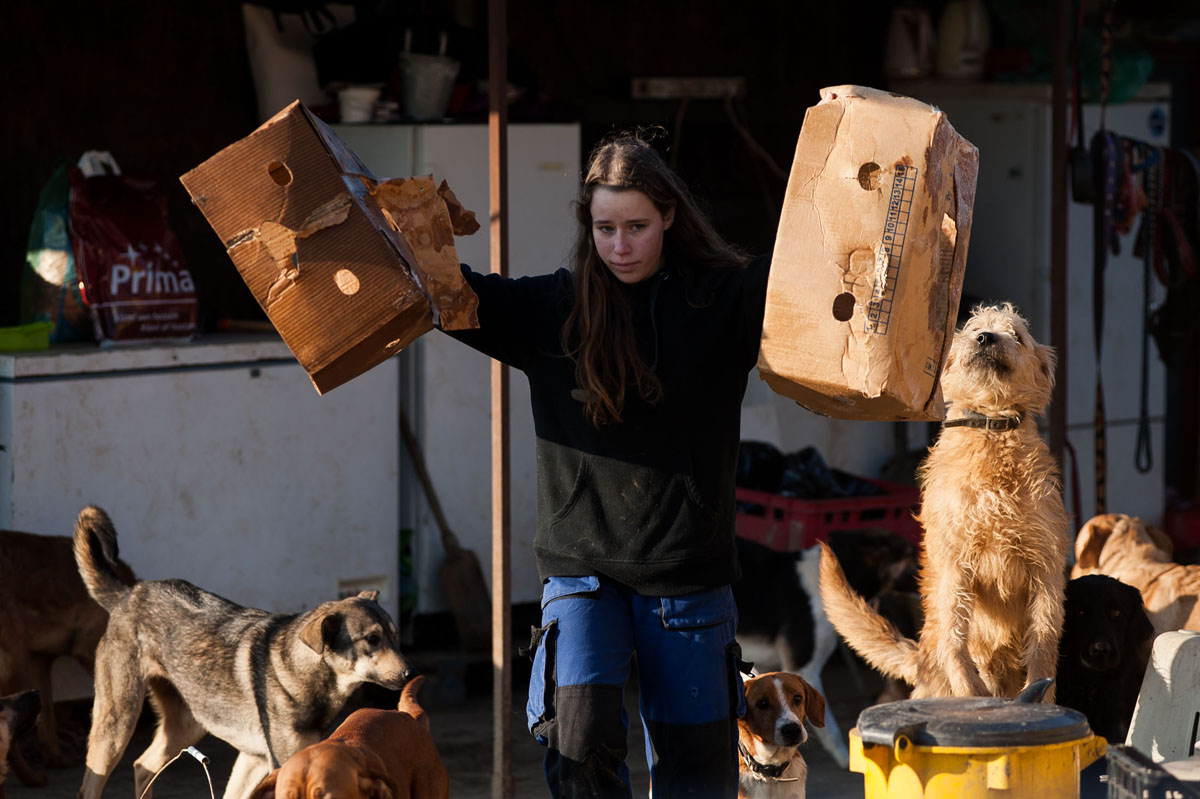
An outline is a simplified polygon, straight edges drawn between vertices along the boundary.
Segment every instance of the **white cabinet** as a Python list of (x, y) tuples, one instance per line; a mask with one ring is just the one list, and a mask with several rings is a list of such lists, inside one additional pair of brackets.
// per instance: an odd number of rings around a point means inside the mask
[[(901, 86), (895, 90), (939, 106), (957, 130), (980, 149), (980, 171), (963, 293), (986, 299), (1013, 301), (1030, 320), (1034, 334), (1042, 343), (1050, 343), (1050, 261), (1051, 89), (1044, 85), (982, 85), (931, 83)], [(1142, 357), (1143, 263), (1132, 255), (1134, 235), (1122, 237), (1120, 255), (1109, 257), (1104, 282), (1104, 323), (1101, 359), (1107, 414), (1107, 510), (1140, 516), (1148, 522), (1160, 524), (1164, 507), (1163, 472), (1165, 371), (1152, 341), (1149, 345), (1149, 408), (1153, 468), (1142, 474), (1134, 466)], [(1094, 510), (1093, 413), (1096, 369), (1092, 325), (1092, 206), (1071, 202), (1069, 206), (1066, 403), (1067, 437), (1078, 456), (1082, 515), (1086, 521)], [(1117, 133), (1153, 143), (1166, 144), (1169, 110), (1167, 87), (1149, 85), (1136, 100), (1107, 108), (1107, 127)], [(1089, 142), (1099, 120), (1099, 106), (1084, 106), (1085, 142)], [(1154, 282), (1151, 307), (1163, 301), (1163, 288)]]
[(42, 353), (0, 355), (0, 528), (69, 537), (79, 510), (90, 502), (107, 509), (116, 526), (121, 554), (141, 579), (183, 578), (238, 603), (277, 612), (298, 612), (363, 586), (381, 589), (381, 603), (394, 615), (397, 610), (398, 363), (395, 358), (325, 396), (319, 396), (282, 341), (273, 336), (237, 337), (214, 336), (190, 344), (133, 346), (115, 350), (73, 345)]
[[(404, 376), (402, 395), (423, 447), (428, 468), (449, 524), (463, 545), (478, 553), (488, 580), (491, 540), (490, 366), (487, 358), (436, 331), (422, 337), (399, 356)], [(567, 265), (576, 225), (570, 204), (577, 194), (580, 165), (580, 133), (576, 124), (513, 124), (508, 129), (509, 162), (508, 245), (510, 276), (543, 274)], [(478, 233), (455, 241), (458, 258), (482, 273), (490, 270), (488, 133), (486, 125), (434, 125), (338, 125), (334, 129), (379, 179), (432, 173), (439, 182), (444, 178), (467, 209), (474, 211), (482, 226)], [(511, 375), (511, 581), (513, 602), (537, 601), (541, 593), (531, 544), (535, 527), (536, 481), (533, 426), (527, 384), (520, 372)], [(403, 523), (416, 529), (414, 556), (420, 614), (446, 608), (437, 572), (443, 555), (439, 532), (416, 481), (405, 466), (401, 498)]]

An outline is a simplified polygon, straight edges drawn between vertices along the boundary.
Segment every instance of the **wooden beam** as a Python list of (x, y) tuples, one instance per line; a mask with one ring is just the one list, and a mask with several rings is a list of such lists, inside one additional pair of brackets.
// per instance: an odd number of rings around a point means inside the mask
[[(507, 367), (495, 359), (491, 363), (492, 514), (492, 602), (493, 718), (493, 758), (492, 799), (511, 799), (514, 789), (510, 738), (512, 718), (510, 540), (510, 482), (509, 377)], [(507, 237), (507, 139), (506, 0), (488, 0), (489, 91), (489, 165), (490, 253), (491, 271), (504, 277), (508, 276)]]

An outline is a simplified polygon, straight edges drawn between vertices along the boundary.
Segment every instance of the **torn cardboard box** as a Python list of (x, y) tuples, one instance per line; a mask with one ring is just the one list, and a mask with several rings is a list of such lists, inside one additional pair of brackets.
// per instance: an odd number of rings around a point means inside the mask
[(760, 375), (777, 392), (820, 414), (847, 419), (936, 420), (945, 416), (938, 378), (953, 334), (966, 261), (978, 165), (978, 150), (955, 132), (944, 113), (919, 101), (864, 87), (846, 85), (821, 90), (821, 102), (807, 110), (795, 152), (773, 254), (758, 365)]
[(320, 393), (327, 392), (387, 359), (437, 324), (448, 330), (477, 327), (477, 299), (460, 273), (452, 237), (479, 229), (473, 215), (463, 209), (445, 183), (439, 188), (429, 176), (378, 182), (332, 130), (296, 101), (245, 138), (232, 144), (180, 178), (187, 191), (226, 247), (241, 276)]

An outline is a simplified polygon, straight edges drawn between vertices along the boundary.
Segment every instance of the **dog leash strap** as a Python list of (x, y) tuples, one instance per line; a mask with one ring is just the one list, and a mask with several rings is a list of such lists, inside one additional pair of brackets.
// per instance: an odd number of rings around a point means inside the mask
[(1092, 139), (1093, 174), (1102, 181), (1093, 212), (1094, 235), (1093, 270), (1093, 327), (1096, 374), (1094, 414), (1093, 424), (1094, 444), (1095, 515), (1106, 513), (1106, 432), (1105, 407), (1101, 363), (1104, 298), (1104, 275), (1109, 248), (1115, 248), (1117, 241), (1115, 226), (1116, 195), (1118, 174), (1124, 160), (1121, 143), (1117, 136), (1106, 130), (1106, 111), (1111, 77), (1112, 45), (1112, 22), (1116, 0), (1105, 0), (1101, 37), (1101, 99), (1100, 128)]
[(1141, 149), (1146, 153), (1144, 160), (1143, 183), (1146, 199), (1142, 221), (1143, 288), (1140, 387), (1139, 392), (1139, 409), (1134, 460), (1135, 467), (1140, 474), (1149, 473), (1153, 467), (1148, 400), (1149, 378), (1149, 323), (1152, 313), (1151, 302), (1152, 282), (1155, 265), (1161, 261), (1161, 210), (1163, 206), (1163, 185), (1165, 149), (1148, 145)]

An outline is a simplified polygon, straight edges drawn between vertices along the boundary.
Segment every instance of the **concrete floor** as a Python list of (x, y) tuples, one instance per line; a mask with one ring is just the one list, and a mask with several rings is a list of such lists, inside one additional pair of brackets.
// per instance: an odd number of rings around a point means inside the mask
[[(421, 664), (429, 679), (420, 698), (430, 715), (432, 731), (451, 778), (451, 796), (460, 799), (481, 799), (492, 796), (492, 701), (489, 689), (479, 690), (478, 680), (461, 681), (461, 664), (440, 670), (437, 661)], [(23, 786), (11, 775), (4, 785), (8, 799), (75, 799), (83, 774), (82, 764), (90, 706), (85, 702), (60, 704), (60, 723), (67, 752), (79, 761), (79, 766), (47, 772), (48, 784), (37, 788)], [(525, 690), (514, 690), (510, 728), (514, 797), (548, 797), (541, 769), (543, 750), (524, 728)], [(862, 776), (840, 769), (814, 739), (803, 749), (809, 768), (808, 795), (814, 799), (862, 799)], [(195, 760), (185, 755), (166, 768), (152, 785), (155, 799), (203, 799), (210, 794), (204, 768)], [(850, 729), (864, 704), (845, 662), (836, 655), (823, 674), (828, 695), (844, 732)], [(146, 711), (121, 762), (106, 786), (105, 796), (126, 799), (133, 797), (132, 762), (149, 743), (153, 728), (152, 713)], [(630, 727), (628, 763), (634, 785), (634, 796), (647, 796), (648, 782), (641, 726), (637, 716), (635, 688), (626, 696)], [(225, 743), (208, 736), (196, 746), (210, 759), (209, 770), (215, 795), (220, 797), (236, 753)], [(878, 690), (878, 679), (863, 667), (858, 672), (868, 690)]]

